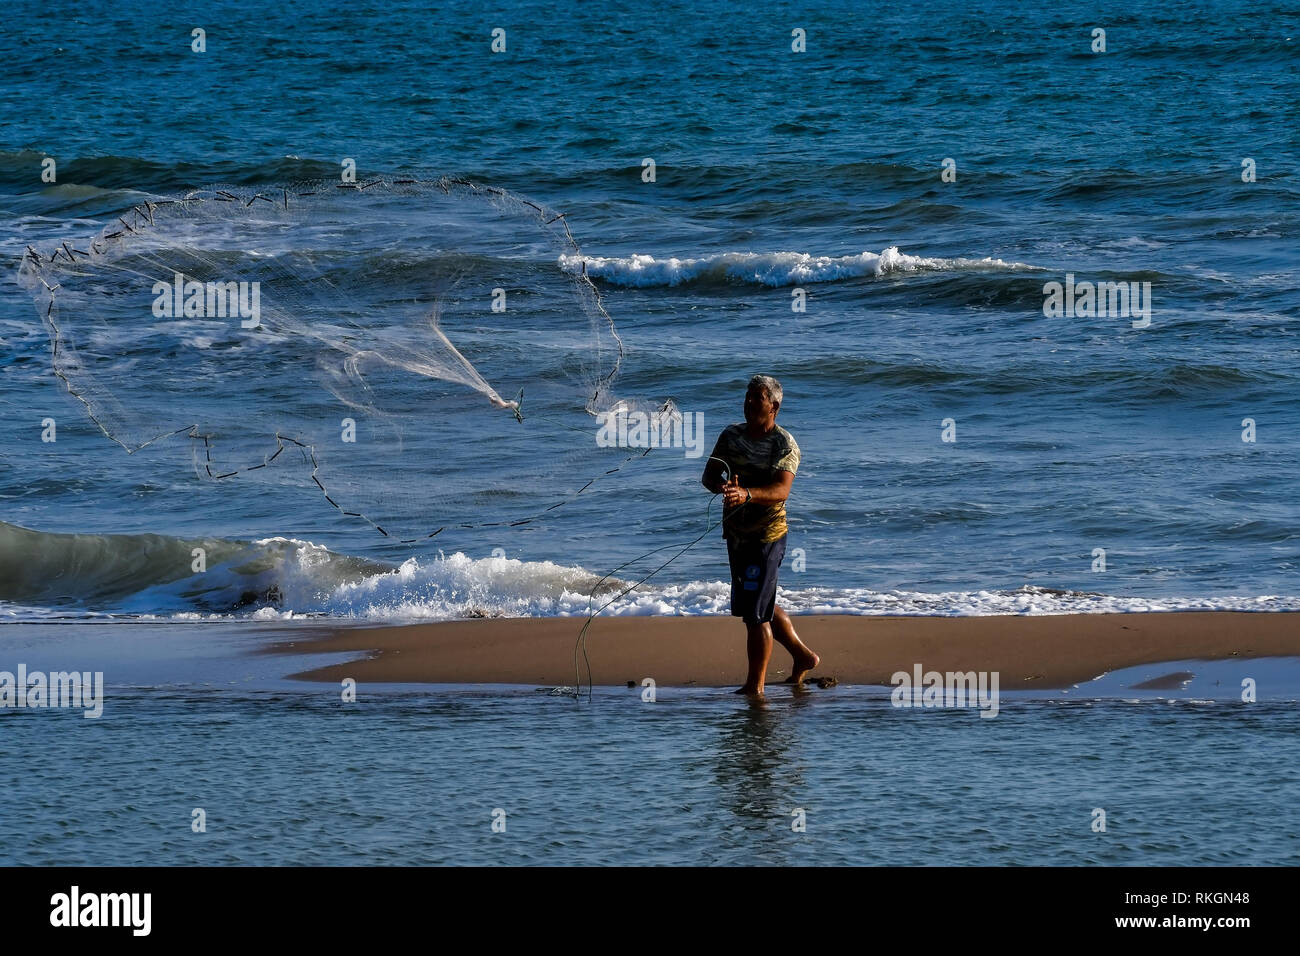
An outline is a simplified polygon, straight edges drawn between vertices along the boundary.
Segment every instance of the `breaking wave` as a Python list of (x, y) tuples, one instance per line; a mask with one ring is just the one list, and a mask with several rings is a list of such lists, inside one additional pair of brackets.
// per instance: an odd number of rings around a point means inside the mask
[(859, 254), (839, 257), (816, 256), (795, 252), (752, 253), (734, 252), (696, 258), (656, 258), (652, 256), (603, 257), (583, 255), (563, 255), (558, 258), (561, 268), (571, 273), (582, 273), (616, 285), (640, 287), (674, 286), (701, 281), (726, 281), (755, 283), (773, 287), (914, 272), (997, 271), (1038, 271), (1036, 266), (989, 257), (979, 259), (922, 257), (903, 253), (895, 246), (876, 253), (865, 251)]
[[(41, 620), (58, 614), (194, 620), (239, 618), (277, 620), (305, 617), (383, 622), (428, 621), (491, 617), (586, 616), (594, 593), (597, 608), (628, 585), (580, 567), (494, 556), (478, 558), (459, 553), (409, 559), (397, 565), (337, 553), (312, 542), (280, 537), (245, 541), (179, 538), (153, 534), (100, 535), (39, 532), (0, 522), (0, 620)], [(938, 592), (807, 587), (780, 588), (781, 604), (796, 614), (964, 616), (979, 615), (1141, 612), (1183, 610), (1300, 611), (1300, 597), (1137, 598), (1028, 586), (1016, 589)], [(730, 584), (722, 581), (695, 581), (677, 584), (651, 582), (618, 599), (602, 613), (608, 616), (729, 614)], [(195, 549), (203, 549), (206, 568), (194, 571)]]

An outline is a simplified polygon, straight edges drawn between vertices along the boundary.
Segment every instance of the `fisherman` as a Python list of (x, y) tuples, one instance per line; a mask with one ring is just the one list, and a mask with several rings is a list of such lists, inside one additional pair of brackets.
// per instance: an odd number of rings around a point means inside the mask
[(755, 375), (749, 382), (744, 403), (744, 421), (723, 429), (703, 472), (702, 483), (711, 493), (724, 495), (723, 534), (726, 539), (732, 578), (731, 615), (743, 618), (747, 629), (748, 679), (737, 692), (762, 698), (774, 639), (792, 654), (793, 664), (787, 683), (801, 684), (806, 674), (818, 665), (821, 659), (800, 640), (787, 613), (776, 605), (777, 573), (786, 549), (787, 527), (785, 503), (800, 462), (800, 450), (792, 435), (775, 422), (783, 396), (781, 384), (769, 375)]

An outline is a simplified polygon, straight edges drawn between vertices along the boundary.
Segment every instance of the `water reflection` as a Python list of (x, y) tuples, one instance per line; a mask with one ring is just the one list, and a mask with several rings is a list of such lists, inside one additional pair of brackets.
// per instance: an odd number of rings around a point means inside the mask
[(808, 791), (804, 769), (805, 759), (797, 716), (812, 703), (812, 695), (804, 688), (782, 689), (763, 699), (742, 701), (735, 711), (720, 718), (720, 732), (715, 751), (713, 780), (723, 794), (722, 806), (733, 815), (745, 821), (747, 829), (789, 826), (792, 811)]

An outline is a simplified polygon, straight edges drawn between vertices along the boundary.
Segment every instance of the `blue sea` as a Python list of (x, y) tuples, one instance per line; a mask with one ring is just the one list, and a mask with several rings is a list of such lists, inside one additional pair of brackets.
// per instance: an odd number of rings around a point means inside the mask
[[(728, 568), (697, 449), (599, 446), (593, 408), (674, 409), (700, 426), (704, 453), (741, 412), (746, 381), (767, 372), (785, 389), (778, 421), (801, 446), (780, 599), (793, 613), (953, 615), (1214, 609), (1300, 611), (1300, 407), (1300, 54), (1300, 9), (1285, 3), (965, 4), (582, 7), (231, 2), (167, 7), (130, 0), (60, 9), (19, 1), (0, 35), (0, 589), (0, 665), (105, 670), (105, 716), (0, 709), (0, 758), (40, 752), (46, 773), (16, 778), (0, 806), (5, 863), (800, 862), (789, 813), (805, 807), (823, 860), (846, 863), (1296, 863), (1293, 663), (1260, 662), (1258, 704), (1204, 688), (1130, 694), (1156, 672), (1005, 703), (999, 718), (893, 711), (882, 689), (835, 687), (753, 711), (724, 692), (680, 691), (653, 706), (606, 688), (585, 704), (531, 688), (387, 688), (342, 706), (337, 691), (283, 680), (302, 664), (251, 651), (298, 628), (501, 616), (608, 615), (727, 614)], [(150, 314), (151, 284), (185, 265), (220, 281), (262, 267), (268, 321), (251, 335), (232, 319)], [(1087, 826), (1091, 809), (1115, 805), (1108, 841)], [(1241, 675), (1185, 663), (1203, 681), (1239, 684)], [(507, 810), (511, 843), (489, 830), (494, 808)], [(361, 423), (355, 445), (333, 441), (348, 416)], [(190, 833), (190, 811), (208, 807), (207, 838)], [(1097, 286), (1113, 293), (1103, 309), (1074, 293)], [(91, 253), (122, 232), (115, 261)]]

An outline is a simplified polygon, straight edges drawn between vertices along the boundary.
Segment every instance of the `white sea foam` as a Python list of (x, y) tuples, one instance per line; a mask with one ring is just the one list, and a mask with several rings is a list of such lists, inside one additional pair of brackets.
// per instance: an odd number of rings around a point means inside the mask
[(696, 258), (656, 258), (650, 255), (607, 257), (580, 255), (561, 255), (558, 261), (563, 270), (576, 274), (584, 269), (588, 275), (622, 286), (673, 286), (705, 278), (750, 282), (774, 287), (907, 272), (980, 270), (1001, 271), (1035, 270), (1036, 266), (989, 257), (979, 259), (926, 257), (906, 254), (894, 246), (877, 253), (866, 251), (856, 255), (832, 257), (785, 251), (768, 253), (734, 252)]
[[(275, 585), (275, 598), (251, 613), (259, 619), (288, 619), (305, 615), (380, 621), (432, 621), (480, 617), (583, 616), (604, 606), (603, 616), (728, 615), (731, 584), (720, 580), (657, 584), (651, 581), (622, 596), (631, 581), (606, 580), (592, 598), (601, 576), (581, 567), (497, 557), (475, 558), (459, 553), (431, 559), (409, 559), (389, 572), (341, 575), (324, 549), (310, 543), (275, 539), (278, 552), (287, 555), (270, 579), (263, 577), (259, 583)], [(1132, 597), (1025, 587), (1019, 589), (930, 592), (792, 586), (779, 589), (781, 604), (793, 613), (814, 614), (964, 616), (1139, 612), (1186, 610), (1300, 611), (1300, 596)], [(233, 591), (237, 582), (222, 585), (223, 590)]]
[[(189, 568), (191, 541), (151, 536), (142, 544), (131, 537), (43, 535), (6, 525), (17, 546), (30, 546), (32, 536), (47, 543), (43, 549), (50, 561), (98, 567), (87, 555), (113, 554), (111, 590), (100, 573), (63, 576), (69, 596), (81, 595), (74, 606), (63, 600), (48, 603), (35, 594), (9, 593), (0, 603), (0, 620), (84, 619), (107, 616), (199, 622), (230, 619), (291, 620), (305, 616), (381, 622), (430, 621), (485, 617), (584, 616), (596, 609), (606, 616), (728, 615), (731, 584), (722, 580), (679, 582), (653, 580), (624, 594), (631, 584), (576, 566), (499, 557), (474, 558), (461, 553), (408, 559), (397, 566), (333, 552), (313, 542), (279, 536), (248, 542), (208, 541), (208, 565), (202, 573), (175, 573), (178, 566)], [(1195, 610), (1300, 611), (1300, 596), (1131, 597), (1027, 587), (1012, 590), (922, 591), (798, 586), (798, 575), (787, 573), (779, 593), (782, 605), (797, 614), (965, 616), (1009, 614), (1034, 615)]]

